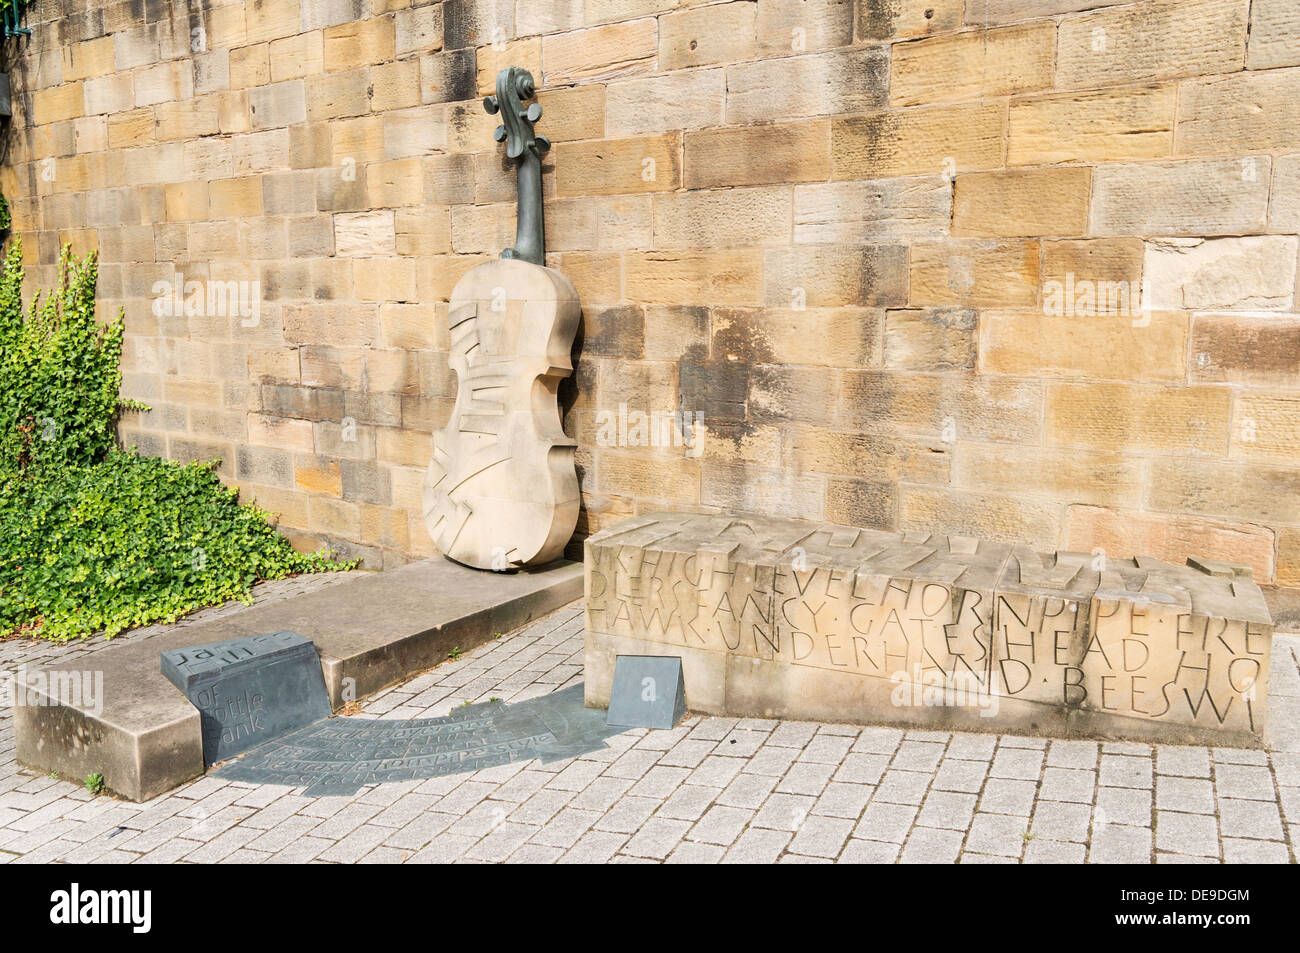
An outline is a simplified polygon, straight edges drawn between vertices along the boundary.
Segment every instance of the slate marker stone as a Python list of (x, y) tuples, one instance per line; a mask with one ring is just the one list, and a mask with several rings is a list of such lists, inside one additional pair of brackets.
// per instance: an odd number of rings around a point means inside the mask
[(677, 657), (619, 655), (616, 660), (609, 705), (607, 723), (612, 726), (669, 729), (674, 728), (684, 715), (686, 707), (681, 659)]
[(200, 711), (204, 764), (209, 765), (223, 761), (330, 716), (331, 709), (318, 654), (312, 641), (288, 630), (161, 652), (161, 671)]

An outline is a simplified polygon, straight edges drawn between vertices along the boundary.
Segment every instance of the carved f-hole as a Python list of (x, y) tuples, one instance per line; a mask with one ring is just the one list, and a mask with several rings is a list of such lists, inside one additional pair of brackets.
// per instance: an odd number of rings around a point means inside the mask
[(534, 102), (525, 108), (522, 102), (535, 96), (534, 79), (528, 70), (518, 67), (509, 67), (498, 72), (496, 94), (485, 97), (484, 108), (490, 114), (502, 114), (502, 124), (496, 128), (494, 135), (497, 142), (507, 142), (507, 158), (517, 159), (518, 203), (516, 245), (502, 251), (502, 258), (515, 258), (541, 265), (545, 261), (541, 177), (541, 155), (551, 147), (546, 137), (535, 134), (533, 126), (542, 116), (542, 107)]

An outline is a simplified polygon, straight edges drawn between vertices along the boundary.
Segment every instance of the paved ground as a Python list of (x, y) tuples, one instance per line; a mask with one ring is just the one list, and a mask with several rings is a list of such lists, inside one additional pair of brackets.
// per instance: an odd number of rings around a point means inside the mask
[[(631, 731), (613, 738), (609, 750), (554, 764), (520, 763), (453, 777), (374, 786), (349, 797), (307, 798), (288, 788), (201, 779), (141, 806), (90, 795), (75, 784), (22, 771), (15, 762), (10, 712), (0, 713), (0, 862), (654, 862), (1279, 862), (1294, 861), (1300, 821), (1300, 638), (1278, 636), (1270, 701), (1275, 729), (1268, 751), (1054, 741), (1040, 738), (695, 717), (670, 732)], [(442, 715), (465, 701), (518, 700), (580, 681), (583, 625), (578, 602), (520, 631), (370, 699), (358, 717), (407, 718)], [(12, 640), (0, 644), (0, 670), (100, 649), (102, 641), (61, 647)], [(259, 587), (258, 600), (284, 598), (339, 578), (321, 575)], [(199, 618), (240, 610), (238, 605), (205, 612)], [(130, 635), (147, 639), (157, 627)]]

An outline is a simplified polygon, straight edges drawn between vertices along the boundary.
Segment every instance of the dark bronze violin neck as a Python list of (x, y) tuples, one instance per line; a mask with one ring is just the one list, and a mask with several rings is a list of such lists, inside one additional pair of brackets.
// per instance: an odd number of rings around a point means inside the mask
[(541, 176), (541, 155), (550, 148), (550, 141), (544, 136), (534, 134), (534, 125), (542, 114), (542, 107), (535, 102), (525, 107), (522, 103), (535, 95), (534, 78), (528, 70), (518, 67), (509, 67), (498, 72), (496, 94), (485, 97), (484, 108), (490, 114), (501, 113), (502, 123), (495, 131), (495, 140), (507, 143), (507, 157), (518, 161), (517, 175), (518, 189), (517, 231), (515, 247), (504, 249), (500, 257), (518, 259), (542, 265), (545, 254)]

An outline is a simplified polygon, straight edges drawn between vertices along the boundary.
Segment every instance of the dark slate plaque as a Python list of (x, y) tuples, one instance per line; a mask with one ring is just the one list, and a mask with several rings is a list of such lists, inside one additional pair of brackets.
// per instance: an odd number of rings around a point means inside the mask
[(579, 685), (542, 697), (507, 705), (498, 701), (463, 707), (442, 718), (401, 720), (336, 717), (319, 722), (262, 747), (221, 768), (217, 775), (225, 779), (303, 787), (307, 796), (350, 795), (367, 784), (420, 779), (474, 771), (512, 762), (532, 760), (554, 761), (605, 748), (604, 739), (621, 731), (606, 725), (603, 712), (583, 708), (583, 687)]
[(223, 761), (329, 716), (332, 710), (324, 682), (320, 661), (313, 642), (290, 630), (161, 652), (161, 672), (186, 695), (200, 712), (205, 765)]
[(608, 711), (607, 723), (612, 726), (672, 729), (685, 714), (685, 703), (681, 659), (677, 657), (618, 655), (616, 661)]

